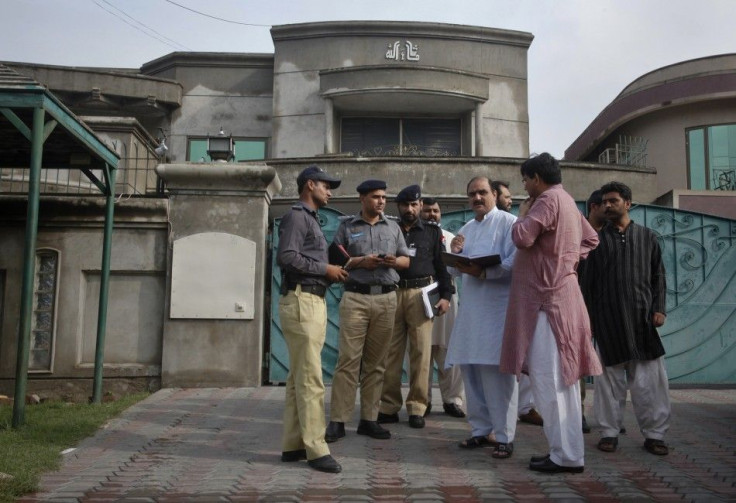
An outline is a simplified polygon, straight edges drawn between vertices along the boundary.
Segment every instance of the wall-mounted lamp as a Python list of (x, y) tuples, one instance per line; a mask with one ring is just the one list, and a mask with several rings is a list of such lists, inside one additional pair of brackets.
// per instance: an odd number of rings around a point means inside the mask
[(165, 143), (165, 138), (162, 138), (159, 144), (159, 146), (154, 149), (155, 154), (160, 157), (162, 157), (168, 150), (168, 148)]
[(232, 136), (226, 136), (222, 126), (217, 136), (212, 136), (208, 137), (208, 148), (207, 153), (213, 161), (222, 162), (228, 162), (234, 158), (233, 151), (234, 151), (233, 140)]

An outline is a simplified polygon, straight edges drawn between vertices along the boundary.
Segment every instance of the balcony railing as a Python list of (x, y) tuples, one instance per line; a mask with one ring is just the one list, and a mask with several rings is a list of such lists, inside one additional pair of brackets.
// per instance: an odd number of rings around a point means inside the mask
[[(163, 185), (155, 170), (155, 162), (149, 157), (145, 158), (121, 158), (116, 174), (115, 193), (119, 195), (123, 195), (140, 197), (145, 196), (158, 196), (163, 194)], [(46, 195), (100, 195), (100, 191), (79, 169), (65, 168), (56, 169), (46, 168), (41, 171), (40, 188), (40, 193)], [(0, 168), (0, 194), (20, 194), (28, 192), (29, 168)], [(99, 170), (91, 170), (98, 179), (103, 179), (103, 173)]]

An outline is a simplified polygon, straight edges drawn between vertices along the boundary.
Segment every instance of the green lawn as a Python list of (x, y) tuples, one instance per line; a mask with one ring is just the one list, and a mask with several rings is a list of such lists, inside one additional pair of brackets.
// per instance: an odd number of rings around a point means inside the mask
[(25, 409), (25, 425), (15, 430), (11, 428), (12, 406), (0, 406), (0, 472), (14, 476), (12, 480), (0, 481), (0, 503), (11, 502), (16, 498), (26, 493), (35, 491), (38, 487), (39, 475), (44, 472), (59, 469), (62, 451), (76, 445), (83, 439), (94, 434), (98, 428), (130, 406), (146, 397), (148, 392), (125, 396), (116, 401), (93, 405), (58, 402), (43, 403), (38, 405), (27, 405)]

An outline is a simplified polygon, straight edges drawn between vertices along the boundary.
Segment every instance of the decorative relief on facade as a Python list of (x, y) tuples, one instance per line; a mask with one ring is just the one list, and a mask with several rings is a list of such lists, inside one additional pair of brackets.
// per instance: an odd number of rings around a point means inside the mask
[(385, 59), (397, 61), (419, 61), (420, 57), (418, 52), (419, 46), (414, 44), (410, 41), (406, 40), (403, 45), (400, 40), (388, 44), (388, 49), (385, 55)]
[(57, 250), (39, 249), (36, 256), (34, 291), (35, 302), (33, 308), (28, 370), (33, 371), (52, 371), (54, 334), (54, 328), (58, 273), (59, 255)]

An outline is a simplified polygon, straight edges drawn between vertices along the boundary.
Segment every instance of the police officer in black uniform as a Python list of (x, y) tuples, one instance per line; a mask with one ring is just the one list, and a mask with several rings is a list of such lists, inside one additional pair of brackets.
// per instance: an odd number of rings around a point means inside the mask
[(428, 387), (431, 358), (432, 319), (426, 315), (421, 289), (437, 281), (440, 299), (434, 307), (438, 310), (438, 315), (443, 315), (448, 309), (454, 287), (441, 257), (443, 249), (441, 229), (437, 224), (420, 219), (422, 205), (420, 186), (412, 185), (401, 190), (396, 198), (400, 219), (400, 226), (410, 252), (410, 264), (408, 268), (400, 271), (397, 294), (397, 306), (392, 337), (387, 357), (378, 419), (379, 423), (399, 422), (398, 413), (402, 406), (401, 375), (407, 341), (409, 345), (410, 382), (406, 403), (410, 426), (414, 428), (424, 428), (424, 415), (429, 402)]

